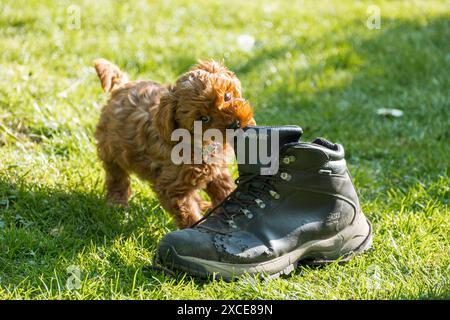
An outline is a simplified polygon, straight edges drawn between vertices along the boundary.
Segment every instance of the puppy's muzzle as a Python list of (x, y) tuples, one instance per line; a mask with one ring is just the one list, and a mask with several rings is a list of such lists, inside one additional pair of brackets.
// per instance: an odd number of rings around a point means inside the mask
[(232, 129), (236, 130), (236, 129), (240, 128), (240, 122), (239, 120), (235, 120), (234, 122), (229, 125), (228, 129)]

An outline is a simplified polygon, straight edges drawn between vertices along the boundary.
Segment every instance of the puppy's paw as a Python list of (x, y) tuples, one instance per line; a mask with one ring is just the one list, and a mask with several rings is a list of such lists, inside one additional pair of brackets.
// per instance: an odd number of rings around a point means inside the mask
[(202, 201), (204, 200), (200, 201), (199, 200), (199, 205), (200, 211), (204, 213), (211, 208), (212, 208), (212, 206), (211, 202), (207, 201)]
[(192, 214), (182, 215), (176, 218), (177, 225), (179, 229), (183, 229), (191, 227), (194, 224), (202, 218), (202, 215), (195, 213), (190, 213)]
[(128, 208), (129, 207), (128, 202), (128, 196), (124, 196), (123, 194), (116, 192), (118, 193), (112, 193), (108, 194), (107, 199), (107, 203), (112, 206), (119, 206), (124, 208)]

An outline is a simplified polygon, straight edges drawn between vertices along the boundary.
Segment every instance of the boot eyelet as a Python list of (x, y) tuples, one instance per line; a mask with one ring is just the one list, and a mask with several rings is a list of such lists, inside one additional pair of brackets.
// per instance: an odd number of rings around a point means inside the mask
[(255, 199), (255, 201), (258, 205), (259, 207), (263, 209), (264, 208), (266, 207), (265, 203), (260, 199)]
[(292, 155), (288, 156), (287, 156), (283, 158), (282, 162), (285, 164), (289, 164), (295, 161), (296, 159), (296, 157)]
[(280, 194), (273, 190), (270, 190), (269, 192), (270, 194), (273, 198), (278, 200), (279, 198), (280, 200)]
[(293, 177), (289, 174), (285, 172), (284, 172), (280, 174), (281, 179), (285, 180), (286, 181), (290, 181), (292, 178)]
[(246, 209), (241, 209), (241, 210), (248, 219), (252, 219), (253, 217), (253, 213), (250, 211)]
[(231, 228), (236, 229), (237, 227), (237, 226), (233, 220), (229, 220), (228, 223)]

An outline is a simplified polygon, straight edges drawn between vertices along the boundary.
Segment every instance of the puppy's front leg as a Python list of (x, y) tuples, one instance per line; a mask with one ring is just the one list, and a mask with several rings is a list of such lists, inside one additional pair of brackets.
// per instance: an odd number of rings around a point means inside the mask
[[(207, 188), (207, 183), (221, 170), (212, 170), (216, 173), (212, 173), (210, 165), (187, 165), (170, 167), (166, 167), (157, 181), (153, 185), (154, 189), (157, 193), (163, 208), (171, 214), (175, 218), (179, 228), (185, 228), (190, 226), (202, 218), (202, 211), (206, 210), (211, 205), (207, 202), (202, 200), (197, 192), (201, 188)], [(220, 192), (219, 190), (215, 191), (215, 187), (211, 187), (215, 200)], [(223, 183), (219, 183), (216, 188), (221, 188)], [(224, 179), (218, 176), (217, 179)], [(232, 183), (231, 177), (229, 180)]]
[(195, 191), (191, 191), (186, 193), (171, 192), (170, 190), (166, 190), (166, 191), (159, 193), (159, 199), (163, 208), (171, 214), (175, 218), (177, 225), (180, 229), (186, 228), (190, 226), (196, 222), (202, 217), (201, 212), (196, 197)]
[(202, 198), (197, 192), (195, 195), (195, 199), (197, 202), (199, 206), (201, 212), (203, 213), (207, 210), (211, 208), (211, 206), (212, 206), (210, 201), (207, 201), (203, 199)]
[(235, 189), (235, 185), (233, 180), (230, 174), (227, 166), (223, 166), (217, 171), (215, 171), (212, 181), (208, 183), (205, 190), (211, 199), (213, 207), (217, 206), (219, 204)]

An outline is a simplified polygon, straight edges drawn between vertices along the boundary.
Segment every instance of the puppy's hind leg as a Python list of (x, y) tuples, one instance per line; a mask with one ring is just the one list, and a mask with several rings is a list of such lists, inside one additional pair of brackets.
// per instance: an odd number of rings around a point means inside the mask
[(131, 194), (130, 178), (128, 172), (121, 167), (117, 164), (113, 162), (105, 162), (103, 163), (106, 175), (106, 186), (107, 198), (108, 202), (112, 204), (116, 204), (124, 206), (128, 206), (128, 199)]

